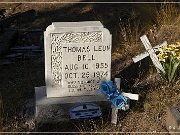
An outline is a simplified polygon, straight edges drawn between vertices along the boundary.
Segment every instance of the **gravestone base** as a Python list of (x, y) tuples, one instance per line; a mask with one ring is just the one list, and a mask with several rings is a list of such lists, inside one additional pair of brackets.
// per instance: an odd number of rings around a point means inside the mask
[(168, 107), (167, 110), (166, 125), (167, 130), (168, 130), (171, 135), (174, 135), (178, 133), (180, 134), (180, 106), (174, 106), (172, 107)]
[(53, 123), (65, 121), (70, 121), (69, 110), (70, 109), (77, 104), (84, 103), (90, 103), (92, 102), (100, 106), (103, 114), (103, 110), (107, 110), (108, 108), (110, 111), (110, 102), (107, 101), (106, 97), (100, 95), (98, 96), (89, 96), (71, 97), (67, 97), (47, 98), (46, 91), (46, 87), (44, 86), (40, 87), (35, 87), (36, 101), (36, 115), (35, 113), (36, 124), (41, 123)]

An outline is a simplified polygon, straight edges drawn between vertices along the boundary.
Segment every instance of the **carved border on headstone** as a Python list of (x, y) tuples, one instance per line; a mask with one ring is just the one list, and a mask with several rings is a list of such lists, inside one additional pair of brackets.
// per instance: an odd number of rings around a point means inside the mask
[(103, 38), (102, 37), (102, 31), (94, 31), (92, 32), (74, 32), (56, 33), (52, 33), (50, 34), (51, 42), (51, 67), (53, 83), (53, 86), (62, 86), (62, 44), (65, 43), (65, 44), (72, 43), (87, 43), (102, 42)]
[(59, 36), (54, 35), (56, 34), (51, 34), (51, 68), (53, 81), (53, 85), (57, 85), (57, 84), (61, 85), (62, 75), (61, 73), (62, 69), (62, 48), (61, 43), (58, 37)]

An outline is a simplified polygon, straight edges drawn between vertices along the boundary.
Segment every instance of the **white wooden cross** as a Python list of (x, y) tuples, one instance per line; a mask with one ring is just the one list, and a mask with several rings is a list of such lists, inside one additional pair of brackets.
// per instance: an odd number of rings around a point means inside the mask
[[(118, 109), (112, 105), (111, 108), (112, 109), (111, 116), (111, 123), (115, 124), (116, 125), (117, 124), (117, 120), (118, 110), (120, 109)], [(121, 94), (126, 97), (127, 97), (132, 100), (138, 100), (139, 99), (139, 95), (137, 94), (128, 93), (122, 92)], [(120, 86), (121, 80), (120, 78), (115, 78), (115, 82), (118, 89), (120, 90)]]
[(143, 59), (148, 56), (150, 56), (151, 59), (159, 74), (160, 73), (165, 73), (165, 71), (163, 67), (158, 59), (158, 58), (155, 52), (159, 50), (160, 48), (161, 47), (167, 45), (167, 42), (165, 41), (161, 44), (154, 47), (152, 47), (146, 35), (144, 35), (140, 37), (141, 40), (144, 46), (147, 51), (143, 53), (132, 58), (135, 63)]

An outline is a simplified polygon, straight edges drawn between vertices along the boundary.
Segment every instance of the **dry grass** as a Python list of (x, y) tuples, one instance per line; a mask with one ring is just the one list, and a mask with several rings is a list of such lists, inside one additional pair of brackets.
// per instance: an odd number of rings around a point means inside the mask
[[(139, 80), (138, 77), (134, 87), (137, 91), (140, 96), (144, 98), (144, 102), (140, 103), (141, 105), (142, 112), (130, 111), (130, 113), (124, 120), (120, 121), (121, 123), (125, 122), (123, 126), (119, 126), (118, 131), (130, 131), (128, 132), (143, 131), (147, 132), (149, 131), (153, 132), (156, 131), (167, 132), (165, 126), (166, 110), (167, 106), (170, 106), (180, 103), (179, 99), (180, 95), (179, 88), (180, 84), (178, 79), (173, 85), (165, 82), (161, 79), (155, 76), (159, 76), (154, 69), (154, 67), (152, 64), (150, 69), (149, 74), (145, 80)], [(157, 9), (152, 12), (149, 12), (149, 16), (152, 18), (152, 22), (146, 25), (142, 32), (138, 27), (137, 21), (135, 25), (131, 24), (136, 22), (127, 22), (123, 25), (121, 22), (119, 32), (121, 36), (121, 43), (118, 51), (113, 53), (113, 58), (117, 56), (120, 60), (125, 56), (122, 54), (126, 54), (126, 58), (130, 55), (134, 56), (140, 53), (138, 52), (143, 52), (142, 43), (139, 42), (139, 38), (143, 32), (148, 34), (150, 41), (153, 46), (159, 44), (165, 40), (169, 43), (180, 41), (180, 18), (179, 14), (180, 10), (178, 9), (177, 5), (173, 4), (161, 4), (160, 9)], [(145, 84), (149, 84), (149, 90), (144, 93), (145, 89), (141, 89), (144, 91), (139, 91)], [(146, 12), (147, 10), (151, 11), (147, 6)], [(128, 62), (126, 59), (126, 63)], [(123, 68), (120, 69), (123, 70)]]
[(78, 128), (79, 132), (81, 132), (81, 134), (84, 134), (86, 132), (101, 132), (104, 128), (106, 124), (105, 125), (104, 121), (102, 117), (96, 120), (90, 119), (89, 119), (82, 121), (77, 125), (76, 123), (76, 127)]
[(155, 24), (151, 26), (151, 27), (148, 33), (149, 36), (153, 42), (153, 43), (157, 43), (155, 44), (162, 42), (164, 40), (166, 40), (168, 43), (175, 42), (179, 41), (180, 33), (180, 27), (179, 29), (180, 21), (180, 10), (178, 5), (177, 4), (169, 3), (167, 4), (161, 4), (160, 9), (156, 9), (154, 20)]
[(168, 3), (166, 4), (161, 4), (161, 6), (159, 10), (157, 10), (156, 14), (156, 18), (155, 20), (158, 27), (160, 27), (164, 25), (175, 25), (176, 23), (177, 18), (179, 15), (179, 11), (178, 11), (179, 9), (177, 8), (177, 4)]
[(140, 29), (140, 22), (131, 22), (133, 21), (129, 19), (125, 22), (120, 22), (119, 27), (119, 36), (121, 36), (120, 40), (120, 44), (124, 47), (126, 52), (130, 52), (127, 54), (129, 55), (133, 53), (129, 51), (133, 50), (132, 49), (133, 46), (133, 48), (138, 46), (139, 44), (139, 38), (142, 34), (142, 31)]

